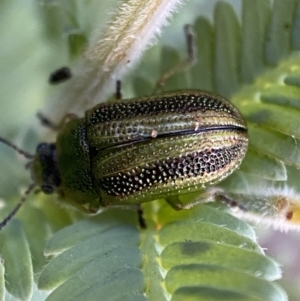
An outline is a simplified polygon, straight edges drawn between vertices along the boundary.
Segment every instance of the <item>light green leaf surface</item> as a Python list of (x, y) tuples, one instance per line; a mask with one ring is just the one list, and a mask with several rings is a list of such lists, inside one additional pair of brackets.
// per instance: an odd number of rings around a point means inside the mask
[[(231, 268), (235, 270), (244, 272), (246, 274), (257, 275), (268, 280), (273, 280), (280, 277), (279, 267), (272, 261), (268, 259), (263, 255), (234, 246), (230, 246), (220, 243), (205, 242), (198, 239), (197, 242), (179, 242), (168, 245), (163, 251), (161, 255), (162, 265), (166, 270), (168, 270), (180, 264), (191, 264), (195, 262), (203, 264), (205, 263), (218, 266), (218, 267)], [(264, 270), (260, 270), (262, 266)]]
[(243, 162), (240, 168), (241, 171), (254, 175), (257, 175), (257, 170), (260, 170), (260, 178), (267, 179), (275, 181), (283, 181), (287, 180), (287, 174), (285, 166), (283, 162), (267, 156), (260, 153), (259, 154), (255, 151), (250, 148), (247, 153), (246, 158)]
[[(203, 206), (198, 209), (187, 211), (180, 211), (170, 210), (169, 205), (162, 203), (157, 214), (158, 222), (166, 224), (170, 224), (170, 226), (175, 222), (180, 222), (181, 219), (185, 219), (187, 223), (197, 223), (201, 222), (208, 223), (213, 227), (215, 226), (211, 224), (213, 224), (235, 232), (241, 236), (243, 236), (253, 241), (257, 240), (253, 228), (243, 221), (239, 219), (237, 219), (233, 216), (220, 210), (216, 210), (210, 206)], [(181, 196), (182, 199), (186, 198), (185, 196)], [(217, 208), (221, 207), (218, 203)], [(205, 235), (204, 233), (201, 235)]]
[[(39, 287), (42, 289), (51, 289), (64, 281), (64, 280), (77, 271), (83, 268), (86, 264), (90, 263), (93, 259), (98, 258), (118, 247), (123, 247), (132, 245), (138, 246), (139, 240), (139, 233), (136, 228), (130, 227), (130, 225), (123, 224), (123, 225), (111, 229), (102, 233), (96, 234), (84, 240), (77, 240), (76, 245), (56, 257), (46, 267), (39, 278)], [(56, 273), (59, 269), (59, 275)]]
[(280, 133), (255, 124), (248, 123), (249, 135), (251, 137), (256, 137), (250, 141), (250, 146), (255, 149), (259, 153), (261, 153), (275, 159), (283, 161), (286, 164), (295, 166), (296, 168), (300, 168), (300, 152), (297, 146), (299, 142), (296, 138), (282, 134)]
[(265, 60), (263, 54), (264, 53), (265, 41), (267, 37), (268, 30), (271, 14), (271, 6), (270, 1), (251, 0), (247, 0), (243, 2), (242, 21), (242, 42), (241, 59), (243, 63), (241, 65), (241, 76), (243, 81), (247, 83), (251, 83), (255, 79), (256, 75), (263, 71), (265, 67)]
[(4, 263), (5, 271), (5, 280), (6, 284), (5, 284), (7, 291), (11, 293), (15, 297), (21, 300), (30, 300), (32, 292), (33, 286), (33, 280), (32, 265), (31, 256), (28, 243), (24, 232), (19, 221), (14, 220), (6, 227), (6, 231), (0, 231), (0, 239), (1, 243), (0, 250), (1, 256)]
[(3, 262), (1, 262), (0, 265), (0, 300), (3, 301), (4, 301), (5, 293), (5, 272)]
[(256, 297), (252, 296), (248, 296), (244, 294), (225, 289), (224, 290), (207, 286), (202, 286), (193, 286), (180, 288), (174, 292), (173, 296), (172, 301), (213, 301), (217, 300), (228, 301), (236, 300), (249, 301), (264, 301), (266, 300)]
[[(177, 212), (168, 207), (162, 200), (143, 205), (148, 228), (144, 230), (139, 229), (135, 211), (113, 210), (105, 211), (90, 219), (59, 206), (54, 198), (37, 196), (28, 199), (20, 214), (0, 234), (0, 252), (3, 266), (0, 262), (0, 300), (4, 298), (1, 284), (12, 295), (21, 300), (31, 300), (33, 279), (37, 280), (39, 289), (52, 291), (46, 300), (128, 300), (132, 301), (195, 300), (239, 300), (244, 301), (287, 300), (287, 296), (281, 288), (271, 281), (281, 278), (279, 265), (263, 255), (263, 251), (257, 244), (254, 231), (249, 225), (225, 212), (224, 206), (218, 204), (214, 206), (201, 205), (188, 211)], [(300, 168), (299, 136), (300, 114), (300, 53), (300, 0), (275, 1), (273, 6), (269, 0), (243, 0), (241, 23), (233, 7), (225, 1), (215, 4), (212, 22), (200, 15), (194, 22), (198, 48), (198, 63), (183, 74), (178, 74), (166, 82), (164, 90), (174, 90), (182, 88), (194, 88), (214, 91), (230, 99), (246, 117), (249, 126), (250, 150), (240, 170), (222, 184), (228, 191), (233, 192), (244, 185), (254, 190), (258, 182), (271, 184), (282, 183), (289, 185), (291, 181), (284, 165)], [(48, 74), (54, 67), (74, 58), (82, 48), (93, 26), (87, 21), (90, 9), (82, 4), (77, 6), (69, 1), (64, 1), (61, 6), (53, 5), (40, 10), (38, 17), (45, 43), (51, 46), (38, 57), (42, 62), (55, 44), (60, 54), (35, 76), (46, 82)], [(148, 51), (136, 71), (125, 80), (125, 88), (134, 95), (152, 94), (157, 78), (183, 57), (176, 49), (164, 44), (164, 36), (161, 43)], [(10, 205), (1, 213), (2, 217), (14, 206), (9, 195), (17, 196), (16, 189), (25, 179), (16, 177), (17, 184), (4, 179), (2, 196)], [(1, 155), (8, 160), (0, 165), (14, 174), (22, 173), (15, 169), (16, 159), (1, 147)], [(36, 104), (21, 119), (20, 124), (37, 110)], [(39, 91), (32, 100), (45, 99), (45, 92)], [(94, 22), (97, 5), (90, 1), (85, 1), (90, 3)], [(299, 177), (299, 171), (293, 168), (293, 177)], [(28, 144), (37, 140), (29, 135)], [(60, 39), (63, 31), (67, 37), (64, 41)], [(9, 128), (8, 133), (16, 132), (16, 128)], [(23, 96), (26, 103), (31, 93)], [(191, 22), (188, 12), (186, 22)], [(17, 221), (19, 217), (22, 221), (22, 225)], [(5, 268), (5, 283), (3, 278)]]
[(206, 242), (220, 244), (229, 244), (240, 248), (244, 248), (253, 251), (264, 253), (257, 245), (257, 244), (250, 239), (248, 239), (232, 230), (230, 230), (223, 226), (216, 225), (212, 223), (208, 222), (204, 222), (190, 218), (188, 221), (181, 221), (170, 223), (167, 227), (163, 227), (160, 231), (160, 244), (165, 247), (176, 242), (189, 241), (193, 242), (196, 241), (201, 240), (201, 242)]
[[(237, 271), (232, 269), (222, 268), (204, 264), (202, 265), (182, 265), (172, 268), (168, 273), (165, 280), (166, 282), (168, 291), (172, 293), (182, 287), (194, 287), (199, 285), (205, 287), (221, 289), (230, 291), (235, 293), (239, 293), (260, 298), (266, 301), (275, 301), (284, 300), (285, 294), (282, 289), (272, 283)], [(182, 277), (183, 273), (186, 277)], [(172, 286), (167, 284), (172, 283)], [(237, 300), (243, 300), (242, 298)]]
[(299, 4), (299, 0), (289, 0), (285, 1), (275, 0), (274, 8), (269, 30), (267, 43), (266, 44), (266, 56), (267, 62), (271, 65), (275, 66), (282, 58), (288, 56), (291, 50), (291, 37), (293, 32), (290, 28), (294, 26), (293, 25), (295, 18), (299, 18), (300, 15), (296, 16), (296, 8)]
[(233, 7), (225, 2), (220, 2), (216, 4), (214, 16), (215, 43), (214, 52), (214, 83), (215, 85), (214, 90), (221, 95), (228, 97), (237, 90), (240, 82), (239, 73), (239, 59), (241, 51), (240, 43), (241, 37), (241, 29), (235, 13)]

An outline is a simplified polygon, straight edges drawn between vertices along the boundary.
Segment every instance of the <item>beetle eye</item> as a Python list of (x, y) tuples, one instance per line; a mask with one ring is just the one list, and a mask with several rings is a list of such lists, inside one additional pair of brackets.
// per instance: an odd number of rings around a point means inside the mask
[(50, 185), (42, 185), (41, 187), (42, 191), (46, 194), (52, 194), (54, 191), (54, 187)]
[(40, 153), (48, 149), (48, 143), (41, 143), (37, 145), (36, 152), (39, 153)]

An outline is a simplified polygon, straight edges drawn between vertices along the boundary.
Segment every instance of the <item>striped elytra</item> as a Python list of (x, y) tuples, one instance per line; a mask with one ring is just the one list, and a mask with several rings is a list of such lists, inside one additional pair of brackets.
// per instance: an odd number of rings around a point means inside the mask
[(99, 150), (93, 160), (94, 177), (101, 192), (102, 199), (105, 205), (120, 204), (132, 204), (201, 190), (206, 186), (222, 180), (234, 171), (240, 164), (246, 153), (248, 142), (247, 127), (240, 113), (235, 107), (222, 97), (200, 91), (191, 90), (174, 93), (166, 93), (159, 95), (134, 99), (120, 103), (98, 105), (86, 113), (87, 129), (87, 137), (89, 145)]
[(151, 96), (98, 105), (85, 112), (84, 118), (73, 118), (65, 122), (59, 129), (55, 143), (42, 143), (38, 145), (35, 155), (29, 155), (1, 137), (1, 141), (32, 160), (29, 164), (33, 181), (24, 196), (11, 214), (0, 224), (0, 228), (6, 225), (24, 201), (27, 194), (37, 186), (46, 194), (57, 193), (61, 199), (85, 212), (97, 212), (102, 206), (131, 206), (158, 199), (165, 199), (176, 209), (188, 208), (200, 201), (183, 206), (177, 200), (179, 195), (199, 191), (200, 195), (208, 187), (224, 179), (240, 166), (248, 148), (248, 136), (246, 123), (237, 109), (223, 97), (206, 92), (195, 90), (184, 90), (170, 93), (163, 93)]

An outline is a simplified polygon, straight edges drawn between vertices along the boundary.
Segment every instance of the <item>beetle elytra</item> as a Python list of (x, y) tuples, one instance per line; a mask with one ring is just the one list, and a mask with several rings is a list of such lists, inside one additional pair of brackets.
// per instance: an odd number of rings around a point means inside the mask
[[(91, 213), (97, 212), (100, 207), (131, 206), (157, 199), (165, 198), (175, 209), (184, 209), (199, 203), (199, 199), (186, 205), (180, 203), (177, 196), (198, 191), (206, 193), (205, 187), (217, 183), (225, 178), (238, 168), (246, 153), (248, 145), (247, 126), (239, 111), (230, 103), (222, 97), (206, 92), (195, 90), (184, 90), (176, 92), (163, 93), (152, 96), (132, 99), (126, 101), (98, 105), (86, 112), (84, 118), (73, 118), (61, 126), (58, 133), (56, 143), (42, 143), (38, 145), (35, 156), (26, 155), (31, 158), (30, 169), (34, 184), (30, 186), (30, 190), (37, 185), (46, 194), (57, 192), (59, 197), (83, 211)], [(17, 209), (0, 224), (0, 229), (8, 222)]]

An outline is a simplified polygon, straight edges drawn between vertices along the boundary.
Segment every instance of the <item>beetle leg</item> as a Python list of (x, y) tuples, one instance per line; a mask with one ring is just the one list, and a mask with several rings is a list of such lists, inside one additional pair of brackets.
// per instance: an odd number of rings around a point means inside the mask
[(217, 195), (217, 198), (221, 201), (225, 203), (232, 208), (237, 208), (245, 212), (248, 211), (245, 207), (238, 203), (238, 202), (227, 195), (225, 194), (221, 194)]
[(195, 41), (195, 34), (193, 29), (191, 25), (188, 24), (184, 26), (184, 31), (186, 40), (187, 52), (187, 57), (176, 65), (170, 69), (165, 72), (161, 77), (156, 84), (154, 92), (157, 93), (165, 84), (166, 80), (174, 75), (185, 71), (193, 66), (197, 61), (197, 47)]
[(118, 100), (122, 100), (122, 93), (121, 88), (122, 84), (121, 86), (121, 82), (122, 81), (118, 80), (116, 82), (116, 87), (115, 98)]
[(47, 127), (53, 130), (54, 131), (58, 131), (59, 129), (57, 125), (55, 124), (42, 113), (40, 112), (39, 111), (36, 115), (42, 125), (43, 126)]
[(98, 212), (100, 208), (99, 200), (97, 199), (95, 199), (95, 200), (89, 203), (89, 205), (88, 210), (90, 214), (94, 214)]
[(168, 203), (173, 209), (178, 210), (184, 209), (183, 206), (182, 202), (180, 201), (178, 196), (174, 196), (166, 198), (166, 200)]
[(178, 210), (189, 209), (199, 204), (216, 201), (215, 200), (216, 198), (215, 192), (207, 191), (208, 192), (205, 191), (190, 201), (184, 202), (185, 201), (179, 199), (179, 196), (168, 197), (166, 200), (175, 210)]
[(239, 203), (226, 194), (225, 194), (223, 190), (218, 188), (213, 187), (207, 189), (190, 201), (184, 203), (184, 201), (180, 201), (178, 196), (170, 197), (165, 200), (176, 210), (189, 209), (197, 205), (210, 202), (214, 202), (214, 201), (218, 200), (224, 203), (225, 203), (232, 208), (237, 207), (245, 212), (246, 210), (243, 206), (239, 205)]
[[(99, 203), (97, 198), (94, 202), (83, 204), (78, 203), (70, 198), (66, 199), (64, 197), (62, 194), (59, 194), (60, 198), (59, 198), (61, 202), (72, 206), (76, 208), (81, 212), (85, 213), (86, 214), (96, 214), (99, 210)], [(98, 207), (94, 206), (96, 204), (96, 200), (98, 204)]]
[(185, 201), (181, 199), (181, 201), (178, 196), (169, 197), (165, 200), (176, 210), (189, 209), (197, 205), (211, 202), (215, 202), (218, 199), (228, 204), (232, 204), (233, 203), (231, 199), (224, 194), (223, 190), (213, 187), (205, 190), (200, 194), (195, 197), (191, 200)]
[(62, 126), (64, 124), (72, 119), (78, 118), (75, 114), (71, 114), (71, 113), (65, 115), (59, 124), (55, 124), (47, 117), (42, 113), (40, 112), (38, 112), (36, 116), (40, 121), (42, 125), (51, 129), (54, 131), (58, 131)]
[(223, 194), (223, 190), (216, 188), (212, 187), (214, 188), (209, 188), (205, 190), (200, 194), (190, 201), (187, 202), (183, 204), (181, 209), (189, 209), (197, 205), (205, 203), (212, 202), (216, 201), (218, 196)]
[(114, 208), (121, 208), (129, 210), (135, 210), (133, 211), (137, 212), (138, 220), (139, 225), (141, 229), (146, 229), (147, 227), (147, 225), (144, 216), (144, 212), (142, 207), (141, 204), (122, 205), (118, 205), (107, 203), (105, 204), (102, 197), (100, 197), (100, 198), (98, 201), (98, 205), (99, 207)]
[(139, 225), (141, 229), (146, 229), (147, 227), (146, 222), (144, 216), (144, 212), (142, 207), (140, 203), (137, 207), (138, 219)]
[(91, 212), (90, 209), (85, 207), (81, 205), (76, 203), (77, 202), (73, 202), (69, 200), (68, 199), (68, 203), (70, 203), (81, 212), (88, 214), (92, 214), (97, 212)]

